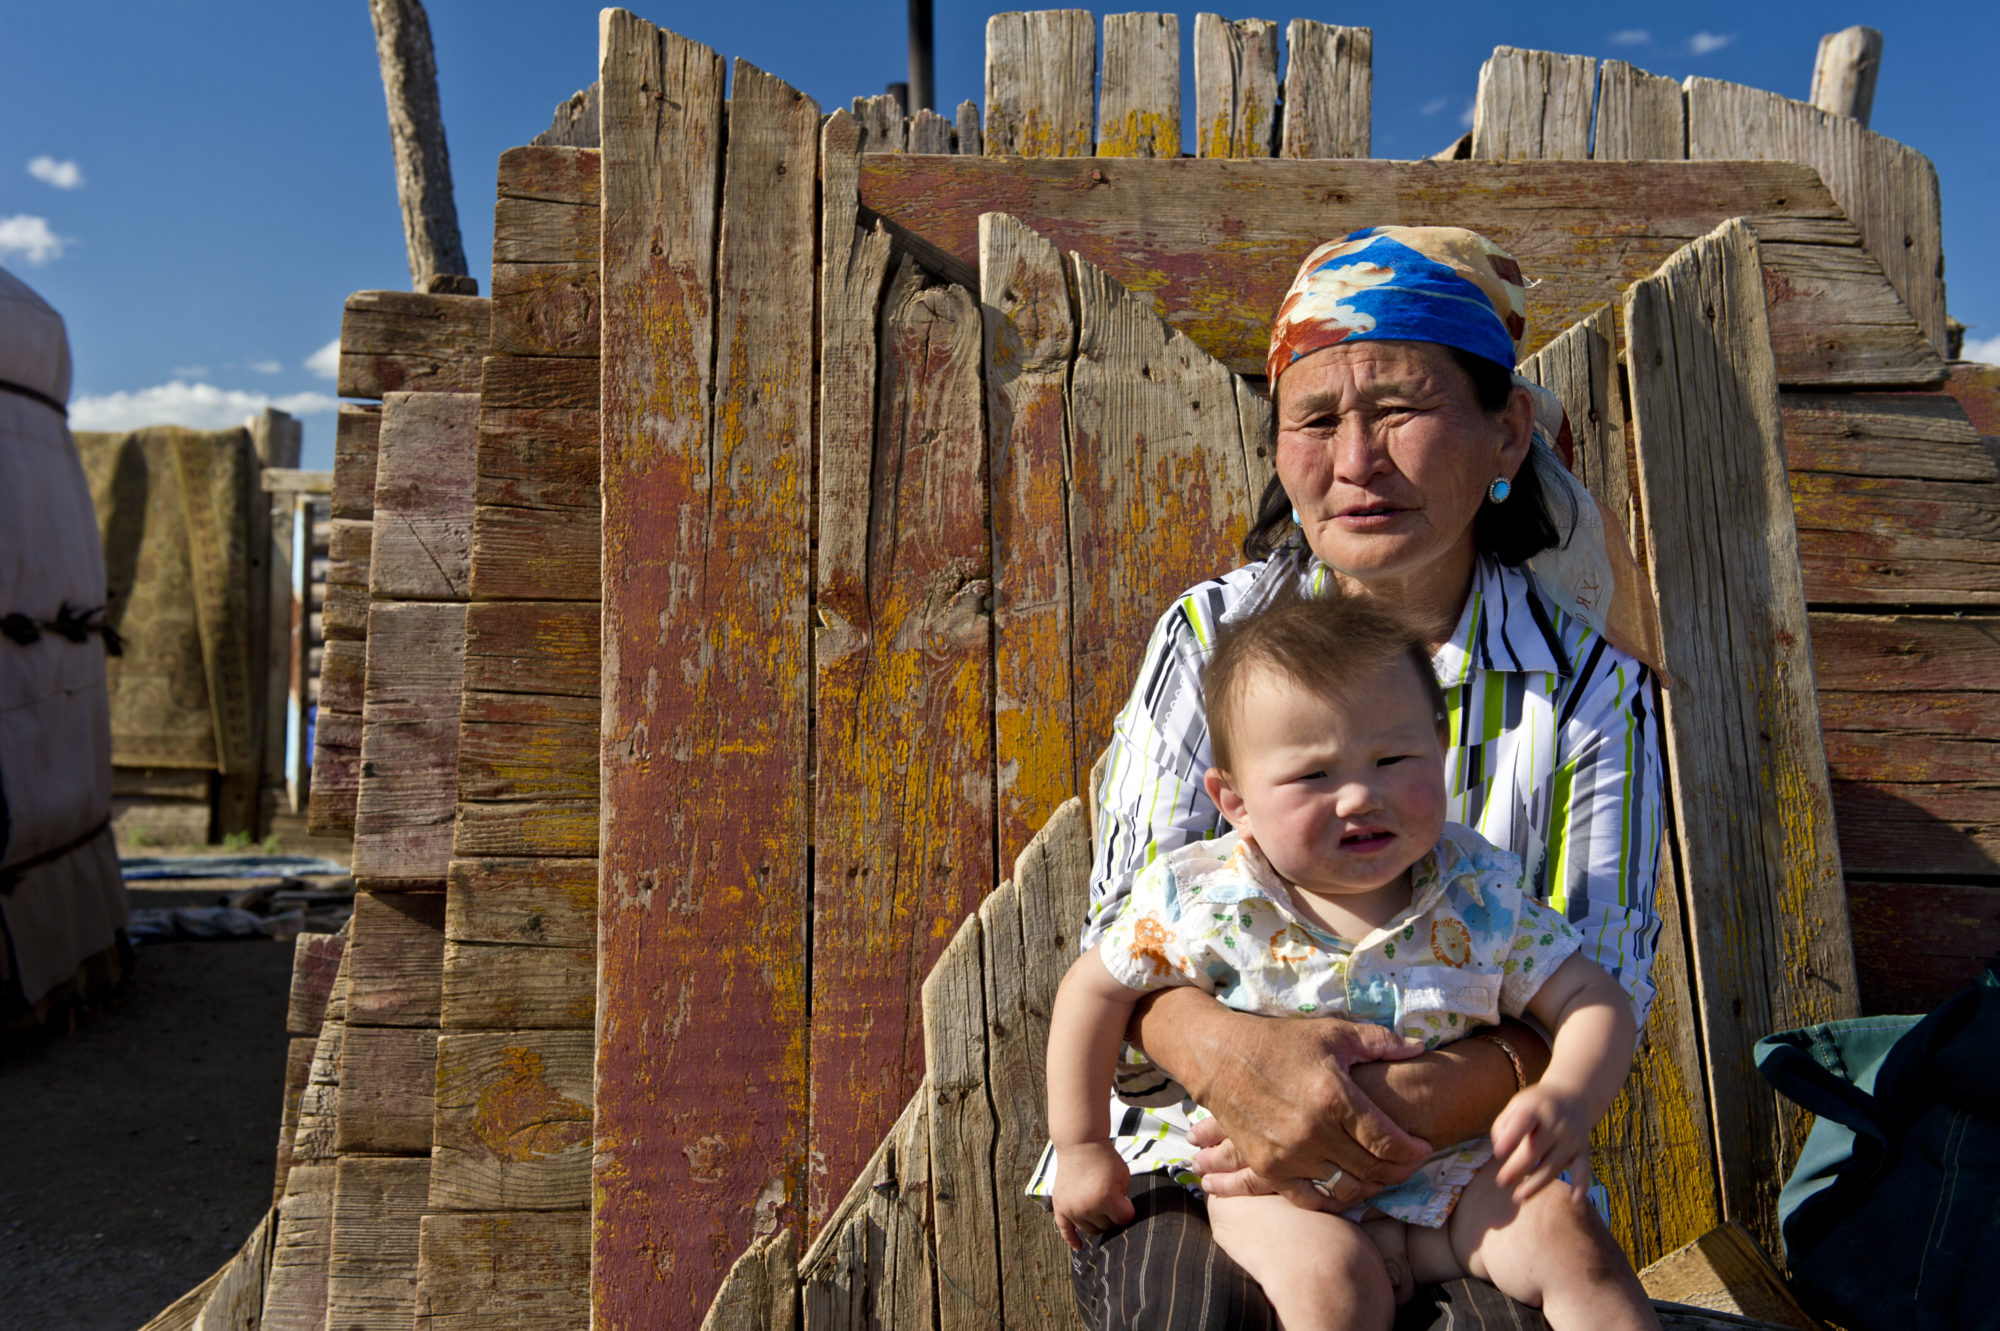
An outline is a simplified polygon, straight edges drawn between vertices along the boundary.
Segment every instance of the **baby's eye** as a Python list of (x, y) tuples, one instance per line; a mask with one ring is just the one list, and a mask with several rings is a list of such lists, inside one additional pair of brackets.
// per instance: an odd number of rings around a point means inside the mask
[(1304, 781), (1311, 780), (1324, 780), (1326, 776), (1326, 772), (1322, 769), (1308, 772), (1301, 774), (1297, 779)]
[(1378, 759), (1377, 763), (1378, 767), (1385, 767), (1399, 763), (1408, 759), (1411, 755), (1390, 755)]

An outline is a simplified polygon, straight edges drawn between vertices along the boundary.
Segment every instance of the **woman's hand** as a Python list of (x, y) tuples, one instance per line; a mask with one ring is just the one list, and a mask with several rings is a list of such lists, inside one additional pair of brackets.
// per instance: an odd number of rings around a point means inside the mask
[(1236, 1013), (1196, 989), (1175, 987), (1142, 1001), (1136, 1027), (1144, 1048), (1209, 1110), (1235, 1145), (1237, 1159), (1295, 1201), (1325, 1205), (1305, 1180), (1324, 1178), (1336, 1165), (1348, 1176), (1335, 1190), (1335, 1202), (1345, 1206), (1383, 1185), (1403, 1181), (1430, 1152), (1430, 1145), (1399, 1127), (1349, 1077), (1353, 1065), (1416, 1057), (1422, 1045), (1404, 1040), (1384, 1028), (1332, 1019), (1272, 1019)]

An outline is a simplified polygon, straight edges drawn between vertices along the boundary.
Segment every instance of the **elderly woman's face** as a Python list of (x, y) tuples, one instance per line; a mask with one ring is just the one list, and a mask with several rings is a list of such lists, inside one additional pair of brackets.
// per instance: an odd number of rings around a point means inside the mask
[(1309, 355), (1288, 369), (1278, 383), (1276, 468), (1312, 549), (1325, 563), (1371, 591), (1445, 594), (1462, 589), (1473, 560), (1472, 522), (1495, 477), (1513, 477), (1526, 457), (1532, 428), (1532, 406), (1520, 391), (1505, 411), (1493, 415), (1479, 407), (1469, 378), (1442, 346), (1419, 342), (1370, 341), (1343, 343)]

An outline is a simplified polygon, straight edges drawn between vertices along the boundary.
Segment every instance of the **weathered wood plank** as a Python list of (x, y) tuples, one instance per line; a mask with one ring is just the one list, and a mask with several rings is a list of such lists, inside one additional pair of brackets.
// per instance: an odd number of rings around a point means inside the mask
[(531, 509), (481, 504), (474, 511), (472, 549), (472, 595), (475, 600), (593, 600), (600, 596), (601, 512), (592, 508)]
[(979, 105), (975, 100), (968, 99), (960, 104), (957, 109), (954, 129), (958, 155), (983, 156), (984, 144)]
[(368, 689), (363, 711), (362, 769), (356, 813), (353, 869), (358, 879), (442, 881), (451, 857), (459, 735), (458, 705), (462, 690), (465, 605), (447, 602), (378, 602), (371, 608), (368, 647)]
[(330, 590), (336, 586), (361, 588), (365, 593), (369, 585), (368, 565), (372, 549), (372, 520), (340, 519), (330, 520), (326, 574), (325, 579)]
[(598, 697), (600, 680), (601, 609), (596, 601), (570, 601), (474, 603), (467, 608), (464, 684), (466, 691)]
[(1103, 88), (1100, 96), (1096, 151), (1098, 156), (1175, 158), (1180, 155), (1181, 119), (1180, 28), (1177, 13), (1125, 13), (1105, 15)]
[(1749, 1043), (1764, 1031), (1855, 1014), (1858, 1003), (1811, 666), (1803, 583), (1784, 472), (1781, 430), (1755, 238), (1740, 221), (1729, 221), (1628, 293), (1626, 317), (1639, 474), (1651, 550), (1677, 553), (1651, 562), (1668, 672), (1676, 682), (1664, 698), (1676, 836), (1689, 888), (1689, 927), (1716, 1130), (1723, 1212), (1769, 1242), (1775, 1238), (1775, 1196), (1803, 1138), (1804, 1115), (1782, 1105), (1752, 1072)]
[(599, 414), (594, 410), (485, 410), (480, 415), (475, 499), (478, 504), (528, 508), (600, 508), (599, 474), (601, 458)]
[(599, 366), (584, 357), (488, 357), (483, 366), (481, 384), (482, 410), (598, 409), (601, 388)]
[(348, 946), (341, 963), (347, 977), (343, 1020), (353, 1026), (437, 1027), (445, 902), (443, 892), (357, 892)]
[(414, 1331), (482, 1331), (501, 1324), (517, 1331), (574, 1331), (589, 1324), (590, 1227), (587, 1211), (432, 1214), (422, 1217)]
[(906, 123), (899, 98), (886, 94), (852, 98), (852, 113), (862, 130), (862, 151), (870, 153), (900, 153), (907, 148)]
[(431, 1164), (430, 1159), (345, 1157), (337, 1162), (327, 1283), (327, 1327), (350, 1331), (406, 1331), (414, 1317), (420, 1219), (425, 1208)]
[(1092, 13), (1083, 9), (998, 13), (987, 19), (986, 35), (984, 148), (987, 156), (1082, 157), (1091, 155), (1097, 73), (1096, 23)]
[(1476, 160), (1583, 160), (1589, 158), (1592, 114), (1597, 78), (1597, 63), (1593, 58), (1498, 46), (1481, 68), (1474, 114), (1472, 156)]
[(1064, 477), (1068, 446), (1064, 389), (1076, 327), (1061, 257), (1047, 241), (1009, 217), (992, 213), (981, 219), (981, 290), (993, 543), (994, 764), (997, 776), (996, 837), (1002, 862), (1010, 861), (1058, 806), (1077, 790), (1079, 778), (1070, 691), (1070, 578)]
[(273, 1191), (273, 1205), (283, 1201), (287, 1181), (292, 1165), (301, 1101), (310, 1077), (317, 1036), (294, 1037), (288, 1045)]
[(952, 122), (931, 108), (920, 108), (909, 121), (908, 150), (914, 153), (950, 153), (954, 151), (954, 131)]
[(1988, 884), (1904, 882), (1882, 882), (1850, 878), (1847, 884), (1848, 905), (1855, 942), (1863, 1011), (1867, 1013), (1910, 1013), (1930, 1011), (1957, 990), (1975, 982), (2000, 951), (2000, 889)]
[(987, 1034), (980, 926), (977, 915), (968, 917), (923, 983), (923, 1027), (931, 1093), (930, 1124), (935, 1254), (940, 1274), (950, 1279), (939, 1299), (939, 1326), (944, 1329), (982, 1327), (1006, 1315), (999, 1268), (992, 1156), (996, 1129), (986, 1072)]
[(1013, 1325), (1064, 1326), (1075, 1316), (1067, 1252), (1041, 1203), (1022, 1194), (1046, 1139), (1045, 1058), (1048, 1018), (1057, 984), (1076, 948), (1076, 930), (1083, 917), (1091, 852), (1081, 802), (1072, 798), (1045, 824), (1016, 864), (1016, 883), (1003, 884), (979, 908), (988, 1035), (987, 1064), (995, 1122), (993, 1165), (999, 1269), (1003, 1272), (1007, 1316)]
[(321, 1331), (325, 1324), (328, 1267), (337, 1168), (331, 1163), (296, 1163), (288, 1176), (286, 1194), (278, 1204), (271, 1263), (259, 1331)]
[(596, 699), (526, 694), (490, 694), (467, 691), (462, 702), (457, 769), (457, 798), (470, 801), (595, 799), (599, 786), (599, 730), (601, 709)]
[(463, 858), (486, 857), (596, 857), (600, 849), (600, 804), (595, 800), (485, 803), (462, 803), (458, 809), (454, 837), (454, 856)]
[[(328, 642), (341, 640), (359, 642), (365, 640), (368, 608), (365, 557), (358, 568), (362, 581), (358, 584), (331, 581), (327, 583), (322, 610), (322, 632)], [(364, 544), (372, 540), (372, 535), (366, 530), (367, 524), (359, 524), (364, 528), (358, 537)]]
[(308, 831), (315, 836), (352, 835), (360, 779), (361, 717), (324, 710), (318, 713), (315, 725), (314, 757), (308, 806)]
[(1895, 694), (2000, 690), (2000, 676), (1992, 667), (2000, 648), (2000, 621), (1988, 618), (1907, 615), (1885, 616), (1821, 612), (1810, 617), (1817, 683), (1821, 693), (1874, 693)]
[(364, 704), (366, 677), (366, 640), (336, 639), (324, 642), (321, 660), (319, 706), (323, 712), (338, 712), (359, 719)]
[[(979, 381), (980, 320), (971, 294), (928, 278), (906, 259), (882, 302), (877, 415), (871, 432), (823, 437), (822, 465), (873, 478), (860, 503), (837, 508), (823, 500), (816, 688), (817, 787), (811, 1041), (813, 1149), (829, 1183), (844, 1190), (923, 1074), (915, 989), (951, 929), (994, 879), (991, 628), (983, 603), (992, 590)], [(859, 457), (829, 458), (835, 448), (854, 449)]]
[[(444, 1033), (438, 1043), (436, 1115), (429, 1197), (430, 1210), (576, 1210), (591, 1204), (592, 1038), (589, 1030)], [(676, 1144), (702, 1159), (714, 1149), (695, 1140)]]
[(1940, 196), (1936, 169), (1925, 155), (1865, 128), (1860, 122), (1772, 92), (1704, 78), (1690, 78), (1687, 89), (1689, 159), (1771, 159), (1806, 163), (1817, 169), (1833, 197), (1844, 208), (1934, 350), (1942, 354), (1946, 345)]
[(1808, 102), (1827, 112), (1852, 117), (1864, 127), (1869, 122), (1883, 47), (1882, 33), (1874, 28), (1857, 25), (1823, 36), (1817, 51)]
[(337, 392), (342, 397), (379, 399), (392, 391), (477, 393), (480, 387), (480, 360), (487, 354), (491, 322), (490, 304), (485, 298), (396, 291), (361, 291), (349, 296), (343, 310)]
[(372, 516), (376, 478), (375, 474), (381, 416), (380, 404), (342, 403), (337, 410), (336, 422), (333, 488), (330, 501), (332, 518), (365, 521)]
[(448, 941), (571, 948), (594, 948), (597, 936), (597, 866), (589, 861), (514, 859), (455, 860), (448, 881), (445, 933)]
[(342, 1045), (335, 1149), (342, 1154), (427, 1155), (431, 1149), (435, 1099), (436, 1030), (349, 1025)]
[(1970, 484), (1932, 480), (1883, 479), (1797, 471), (1790, 477), (1801, 557), (1805, 567), (1807, 595), (1817, 604), (2000, 605), (2000, 483)]
[(1833, 791), (1845, 868), (1856, 875), (1921, 873), (1993, 876), (2000, 868), (2000, 785), (1932, 782), (1906, 784), (1835, 781)]
[(1196, 156), (1204, 158), (1267, 158), (1273, 155), (1277, 130), (1277, 24), (1265, 19), (1226, 20), (1212, 13), (1197, 13), (1194, 34), (1194, 79), (1196, 91)]
[(596, 944), (580, 947), (494, 945), (447, 941), (444, 954), (441, 1026), (447, 1030), (544, 1029), (592, 1029), (596, 1006)]
[[(767, 1185), (777, 1224), (796, 1220), (804, 1198), (806, 621), (810, 562), (811, 361), (797, 354), (797, 322), (812, 300), (818, 107), (785, 84), (740, 61), (733, 71), (726, 173), (720, 181), (722, 68), (713, 52), (610, 9), (601, 22), (606, 287), (623, 293), (607, 310), (603, 346), (605, 642), (604, 889), (600, 900), (598, 1087), (594, 1189), (593, 1320), (604, 1328), (695, 1322), (751, 1233)], [(696, 989), (685, 959), (700, 952), (716, 959)], [(687, 515), (664, 530), (659, 514)], [(579, 1151), (590, 1151), (587, 1112)]]
[(1949, 394), (1785, 393), (1781, 401), (1788, 468), (1794, 473), (1813, 472), (1850, 476), (2000, 484), (2000, 467), (1958, 401)]
[[(1745, 216), (1762, 241), (1773, 339), (1781, 381), (1790, 386), (1937, 383), (1944, 367), (1826, 188), (1802, 164), (1771, 162), (1267, 162), (1255, 167), (1220, 160), (1020, 161), (902, 156), (864, 158), (860, 173), (861, 203), (935, 270), (971, 286), (977, 282), (978, 216), (1003, 211), (1150, 299), (1166, 318), (1238, 373), (1261, 376), (1271, 317), (1302, 256), (1324, 237), (1396, 217), (1407, 224), (1472, 226), (1521, 257), (1536, 286), (1528, 292), (1529, 352), (1729, 216)], [(1213, 262), (1217, 233), (1231, 236), (1230, 263)]]
[[(494, 264), (523, 265), (594, 265), (600, 256), (601, 218), (598, 207), (502, 195), (495, 204)], [(502, 313), (496, 288), (494, 315), (497, 329)]]
[(1640, 1281), (1650, 1298), (1763, 1320), (1800, 1331), (1816, 1331), (1818, 1325), (1800, 1306), (1769, 1259), (1744, 1228), (1732, 1222), (1718, 1226), (1640, 1271)]
[(1370, 155), (1372, 104), (1372, 29), (1360, 27), (1341, 27), (1306, 19), (1292, 19), (1287, 28), (1288, 61), (1284, 80), (1281, 157), (1296, 159), (1364, 158)]
[(923, 1083), (866, 1169), (798, 1264), (806, 1331), (836, 1331), (870, 1325), (914, 1331), (938, 1325), (928, 1219), (932, 1208), (929, 1122), (930, 1086)]
[(1079, 258), (1075, 260), (1078, 341), (1068, 392), (1072, 444), (1069, 522), (1072, 615), (1078, 628), (1072, 650), (1072, 691), (1077, 752), (1094, 753), (1104, 748), (1160, 606), (1189, 585), (1233, 564), (1252, 509), (1231, 372), (1158, 318), (1145, 298), (1131, 295), (1101, 270)]
[(498, 159), (496, 192), (498, 197), (597, 207), (601, 204), (601, 155), (596, 148), (549, 145), (534, 145), (506, 149)]
[[(293, 1140), (291, 1178), (300, 1180), (302, 1164), (331, 1160), (335, 1155), (334, 1145), (337, 1116), (340, 1049), (344, 1042), (347, 975), (347, 964), (344, 955), (316, 1043), (305, 1089), (301, 1095), (297, 1131)], [(331, 1175), (326, 1176), (326, 1185), (331, 1189)]]
[(1621, 60), (1607, 60), (1602, 63), (1599, 82), (1595, 136), (1591, 155), (1598, 160), (1683, 160), (1687, 157), (1685, 100), (1681, 86), (1674, 80), (1652, 74)]
[(599, 266), (595, 259), (556, 263), (514, 263), (495, 260), (492, 279), (492, 351), (495, 355), (554, 358), (569, 357), (596, 358), (599, 354), (600, 303)]
[(1235, 383), (1237, 409), (1249, 495), (1261, 498), (1275, 479), (1275, 418), (1272, 401), (1247, 381), (1238, 376)]
[(464, 601), (468, 593), (475, 462), (478, 440), (478, 398), (472, 394), (390, 393), (384, 400), (368, 571), (370, 597), (416, 600)]
[(701, 1331), (765, 1331), (769, 1328), (790, 1328), (797, 1325), (798, 1309), (797, 1247), (794, 1233), (789, 1228), (758, 1238), (730, 1268), (717, 1295), (701, 1323)]
[(1615, 327), (1609, 304), (1591, 312), (1520, 364), (1519, 374), (1551, 390), (1562, 401), (1573, 435), (1572, 469), (1603, 505), (1629, 522), (1632, 496), (1622, 415), (1613, 375)]

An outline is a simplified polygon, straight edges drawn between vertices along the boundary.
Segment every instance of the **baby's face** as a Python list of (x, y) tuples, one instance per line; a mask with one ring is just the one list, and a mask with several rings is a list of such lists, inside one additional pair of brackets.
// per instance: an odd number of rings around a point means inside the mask
[(1350, 895), (1376, 890), (1396, 880), (1438, 841), (1445, 818), (1444, 752), (1430, 698), (1408, 662), (1395, 659), (1360, 681), (1339, 702), (1313, 692), (1270, 667), (1256, 669), (1247, 677), (1233, 709), (1235, 769), (1222, 784), (1235, 791), (1241, 807), (1231, 822), (1251, 836), (1268, 860), (1290, 882), (1315, 894)]

